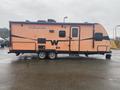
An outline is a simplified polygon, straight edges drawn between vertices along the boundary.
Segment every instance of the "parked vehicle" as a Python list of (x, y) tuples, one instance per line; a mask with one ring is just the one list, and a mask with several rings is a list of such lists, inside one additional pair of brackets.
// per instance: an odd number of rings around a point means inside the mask
[(4, 48), (5, 45), (4, 44), (5, 40), (4, 39), (0, 37), (0, 48)]
[(97, 23), (60, 23), (53, 20), (43, 21), (44, 20), (40, 20), (37, 22), (21, 22), (11, 21), (10, 24), (10, 49), (9, 53), (16, 53), (16, 55), (18, 55), (22, 53), (37, 53), (40, 59), (44, 59), (47, 57), (49, 57), (51, 59), (55, 59), (58, 53), (59, 54), (61, 53), (66, 54), (84, 54), (87, 56), (91, 54), (99, 54), (106, 55), (106, 59), (110, 59), (111, 57), (110, 44), (110, 40), (108, 35), (106, 31), (102, 25)]

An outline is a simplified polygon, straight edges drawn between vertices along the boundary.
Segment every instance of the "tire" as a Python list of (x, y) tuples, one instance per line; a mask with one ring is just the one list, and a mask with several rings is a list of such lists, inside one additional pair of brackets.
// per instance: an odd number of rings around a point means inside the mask
[(56, 52), (49, 52), (48, 55), (49, 59), (53, 60), (53, 58), (54, 60), (57, 56)]
[(111, 54), (106, 54), (106, 59), (110, 60), (111, 58)]
[(42, 60), (46, 58), (46, 52), (40, 52), (38, 53), (39, 59), (43, 59)]

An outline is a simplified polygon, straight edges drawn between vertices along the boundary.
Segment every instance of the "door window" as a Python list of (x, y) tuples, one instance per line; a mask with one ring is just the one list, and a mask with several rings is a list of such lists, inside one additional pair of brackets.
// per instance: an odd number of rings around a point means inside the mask
[(78, 28), (74, 27), (76, 28), (72, 28), (72, 37), (78, 37)]

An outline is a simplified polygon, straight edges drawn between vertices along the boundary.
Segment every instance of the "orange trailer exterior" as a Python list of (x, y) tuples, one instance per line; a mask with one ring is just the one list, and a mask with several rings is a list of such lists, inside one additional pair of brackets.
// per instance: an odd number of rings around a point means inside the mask
[(97, 23), (67, 23), (49, 22), (26, 22), (17, 22), (13, 21), (11, 22), (10, 23), (10, 53), (16, 53), (17, 55), (21, 53), (38, 53), (39, 57), (42, 59), (40, 56), (41, 54), (41, 57), (44, 53), (44, 59), (48, 54), (48, 56), (53, 55), (54, 57), (52, 58), (55, 58), (54, 54), (55, 55), (60, 53), (79, 54), (85, 54), (86, 56), (90, 54), (107, 54), (106, 58), (107, 57), (111, 57), (107, 55), (109, 54), (107, 53), (111, 53), (110, 48), (110, 40), (108, 35), (106, 31), (103, 26)]

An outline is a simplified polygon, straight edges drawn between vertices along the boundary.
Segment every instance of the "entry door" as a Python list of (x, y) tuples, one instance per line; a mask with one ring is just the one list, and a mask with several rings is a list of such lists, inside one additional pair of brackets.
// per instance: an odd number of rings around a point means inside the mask
[(80, 49), (80, 28), (78, 27), (71, 27), (71, 32), (70, 45), (70, 51), (79, 51)]

